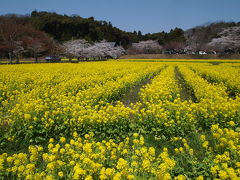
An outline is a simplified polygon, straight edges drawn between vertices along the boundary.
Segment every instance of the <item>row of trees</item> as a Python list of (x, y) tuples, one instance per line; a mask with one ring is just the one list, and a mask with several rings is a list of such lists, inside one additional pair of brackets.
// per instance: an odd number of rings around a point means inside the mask
[[(221, 40), (221, 31), (230, 27), (236, 27), (240, 26), (240, 23), (229, 23), (221, 22), (204, 25), (190, 29), (184, 32), (182, 29), (178, 28), (173, 29), (168, 32), (149, 33), (144, 35), (140, 31), (126, 32), (115, 27), (109, 22), (96, 20), (92, 17), (88, 18), (83, 18), (77, 15), (68, 16), (55, 13), (34, 11), (29, 15), (8, 15), (0, 16), (0, 56), (9, 58), (11, 63), (13, 57), (18, 60), (21, 56), (26, 57), (34, 57), (37, 62), (37, 57), (49, 54), (58, 54), (62, 52), (61, 45), (64, 41), (79, 39), (84, 39), (90, 42), (98, 42), (102, 40), (105, 40), (109, 42), (116, 42), (116, 46), (120, 45), (127, 49), (134, 43), (151, 40), (157, 41), (163, 50), (182, 50), (183, 48), (188, 49), (191, 51), (196, 51), (210, 49), (210, 45), (212, 46), (212, 50), (217, 51), (221, 43), (225, 40), (230, 39), (229, 42), (238, 42), (238, 30), (234, 30), (235, 34), (230, 30), (225, 32), (230, 35), (227, 39), (225, 34)], [(234, 46), (234, 47), (239, 43), (235, 43)]]
[(8, 57), (12, 63), (13, 56), (17, 60), (21, 57), (34, 57), (37, 62), (38, 56), (50, 54), (55, 54), (61, 50), (60, 45), (62, 42), (74, 39), (85, 39), (90, 42), (97, 42), (103, 40), (111, 42), (116, 42), (116, 45), (120, 45), (127, 49), (132, 43), (149, 40), (156, 40), (161, 45), (165, 45), (177, 42), (185, 43), (184, 32), (182, 29), (176, 28), (172, 30), (168, 33), (163, 31), (164, 32), (143, 35), (140, 31), (126, 32), (112, 26), (111, 22), (101, 21), (97, 21), (92, 17), (86, 19), (76, 15), (70, 16), (47, 12), (42, 12), (34, 11), (29, 15), (8, 15), (0, 16), (0, 55), (3, 57)]
[(181, 28), (176, 28), (168, 33), (164, 32), (142, 35), (141, 31), (127, 32), (121, 30), (117, 28), (112, 26), (111, 22), (101, 21), (96, 21), (93, 17), (87, 18), (83, 18), (79, 16), (74, 15), (74, 16), (61, 15), (54, 13), (33, 11), (31, 14), (31, 21), (34, 27), (51, 35), (56, 39), (60, 41), (64, 41), (72, 39), (84, 39), (95, 42), (96, 41), (106, 40), (110, 42), (117, 42), (117, 44), (121, 45), (125, 48), (132, 43), (141, 41), (146, 40), (158, 40), (159, 44), (161, 45), (174, 41), (180, 42), (179, 41), (185, 42), (184, 32)]
[(11, 63), (14, 57), (19, 62), (19, 58), (23, 56), (28, 57), (34, 57), (36, 61), (38, 60), (38, 56), (41, 55), (49, 53), (56, 50), (57, 48), (57, 43), (46, 33), (42, 31), (35, 29), (29, 21), (24, 18), (26, 17), (21, 17), (14, 15), (9, 15), (5, 16), (1, 16), (0, 19), (0, 50), (1, 56), (9, 58), (10, 62)]

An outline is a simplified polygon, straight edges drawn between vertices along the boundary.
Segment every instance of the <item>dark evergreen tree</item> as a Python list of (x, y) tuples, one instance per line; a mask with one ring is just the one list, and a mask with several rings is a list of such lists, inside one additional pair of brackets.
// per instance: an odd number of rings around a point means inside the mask
[(138, 31), (138, 36), (142, 36), (142, 35), (141, 31)]

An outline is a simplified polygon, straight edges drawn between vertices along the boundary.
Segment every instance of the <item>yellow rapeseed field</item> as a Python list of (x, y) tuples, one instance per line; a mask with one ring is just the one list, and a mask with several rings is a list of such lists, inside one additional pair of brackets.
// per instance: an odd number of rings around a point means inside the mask
[[(203, 61), (195, 62), (182, 60), (178, 62), (139, 62), (113, 61), (103, 62), (85, 62), (77, 64), (64, 63), (48, 64), (0, 65), (0, 179), (104, 179), (174, 179), (178, 180), (191, 179), (201, 180), (206, 179), (240, 179), (240, 63), (232, 63), (228, 60), (214, 61), (207, 63)], [(137, 96), (137, 100), (127, 105), (122, 99), (123, 95), (131, 100), (132, 96)]]

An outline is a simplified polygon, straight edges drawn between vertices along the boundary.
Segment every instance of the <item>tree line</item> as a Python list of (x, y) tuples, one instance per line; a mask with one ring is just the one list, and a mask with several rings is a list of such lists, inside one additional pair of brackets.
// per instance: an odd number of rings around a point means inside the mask
[(91, 42), (100, 41), (104, 39), (110, 42), (115, 42), (120, 45), (126, 48), (129, 45), (134, 42), (138, 42), (144, 40), (158, 40), (160, 44), (164, 44), (168, 43), (172, 41), (185, 41), (184, 35), (184, 31), (180, 28), (176, 28), (172, 30), (168, 33), (163, 31), (164, 32), (142, 35), (141, 31), (127, 32), (113, 26), (110, 22), (102, 21), (98, 21), (94, 19), (94, 17), (87, 18), (83, 18), (79, 16), (75, 15), (71, 16), (56, 14), (58, 13), (41, 12), (33, 11), (30, 18), (33, 25), (36, 29), (43, 31), (51, 35), (55, 39), (59, 41), (64, 41), (72, 39), (78, 39), (82, 38), (87, 40)]
[(94, 20), (94, 17), (84, 18), (77, 15), (68, 16), (50, 12), (40, 11), (33, 11), (28, 15), (20, 15), (12, 14), (0, 16), (0, 53), (1, 57), (8, 57), (12, 62), (12, 58), (19, 59), (19, 57), (33, 57), (37, 60), (38, 56), (49, 54), (55, 54), (59, 51), (61, 51), (59, 44), (65, 41), (77, 39), (85, 39), (90, 42), (97, 42), (103, 40), (116, 43), (116, 46), (121, 45), (126, 49), (133, 43), (149, 40), (156, 40), (161, 45), (165, 45), (177, 42), (185, 43), (184, 32), (182, 29), (178, 28), (173, 29), (169, 32), (150, 33), (143, 35), (141, 31), (127, 32), (115, 27), (110, 22)]

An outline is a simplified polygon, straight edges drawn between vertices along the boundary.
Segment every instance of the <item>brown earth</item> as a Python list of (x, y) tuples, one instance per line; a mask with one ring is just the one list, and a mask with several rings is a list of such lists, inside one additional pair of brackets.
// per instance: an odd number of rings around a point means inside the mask
[(119, 58), (120, 59), (240, 59), (240, 54), (227, 55), (223, 55), (217, 54), (218, 55), (213, 54), (201, 55), (197, 55), (179, 54), (137, 54), (133, 55), (124, 55)]

